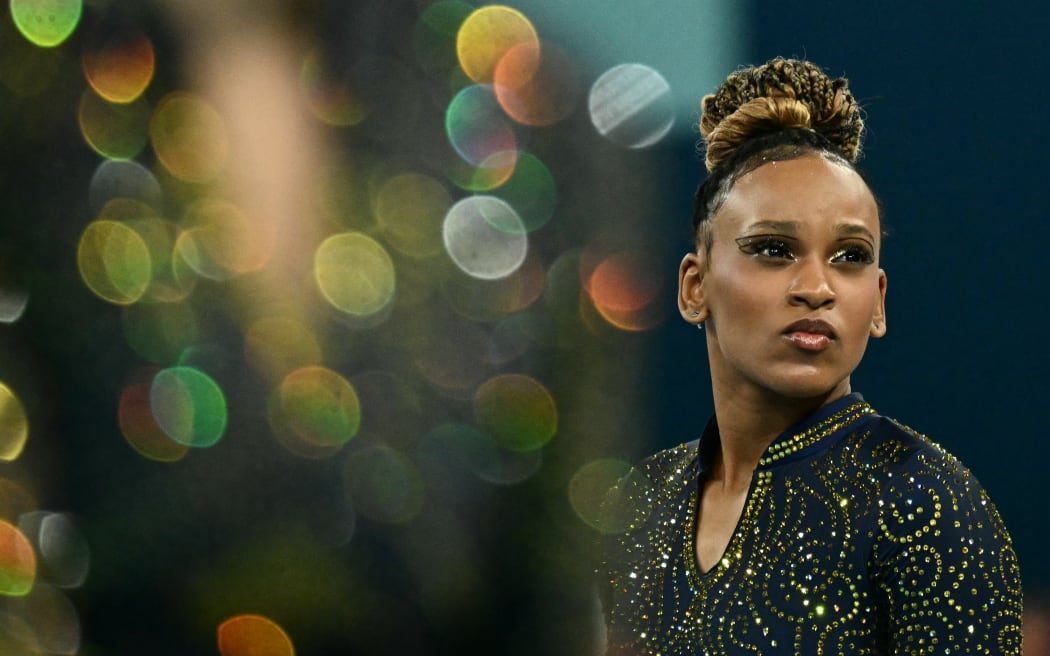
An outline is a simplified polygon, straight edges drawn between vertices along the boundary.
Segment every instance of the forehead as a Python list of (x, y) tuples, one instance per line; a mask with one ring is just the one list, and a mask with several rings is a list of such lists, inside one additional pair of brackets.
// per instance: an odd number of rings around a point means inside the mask
[(824, 229), (830, 231), (842, 224), (861, 224), (877, 237), (879, 233), (878, 208), (872, 193), (860, 175), (848, 167), (816, 154), (808, 154), (795, 159), (767, 163), (741, 177), (729, 192), (712, 225), (717, 234), (722, 229), (738, 231), (755, 222), (793, 222), (799, 224), (801, 231), (819, 232)]

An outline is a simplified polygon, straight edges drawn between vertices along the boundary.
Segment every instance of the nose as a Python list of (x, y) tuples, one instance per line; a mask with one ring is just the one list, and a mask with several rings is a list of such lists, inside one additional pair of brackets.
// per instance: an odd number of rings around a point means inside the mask
[(805, 305), (811, 308), (815, 309), (833, 304), (835, 300), (835, 293), (831, 285), (827, 268), (824, 263), (812, 257), (809, 261), (804, 261), (798, 269), (789, 289), (789, 300), (792, 305)]

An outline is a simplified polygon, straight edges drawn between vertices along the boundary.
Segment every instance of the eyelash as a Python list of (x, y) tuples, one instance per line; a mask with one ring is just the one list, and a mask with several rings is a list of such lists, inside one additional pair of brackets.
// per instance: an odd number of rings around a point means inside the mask
[[(736, 240), (741, 251), (748, 255), (760, 258), (772, 260), (781, 259), (792, 261), (795, 257), (791, 247), (786, 239), (775, 237), (744, 237)], [(858, 244), (849, 244), (837, 250), (830, 258), (830, 262), (854, 265), (866, 265), (874, 262), (874, 255), (869, 247)]]

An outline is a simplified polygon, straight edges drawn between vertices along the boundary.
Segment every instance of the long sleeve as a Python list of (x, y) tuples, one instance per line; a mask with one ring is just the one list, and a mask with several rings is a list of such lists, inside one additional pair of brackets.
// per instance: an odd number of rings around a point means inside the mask
[(893, 654), (929, 653), (1022, 654), (1022, 594), (1018, 563), (1008, 534), (992, 501), (972, 474), (952, 456), (940, 450), (925, 449), (915, 452), (896, 475), (887, 480), (881, 489), (872, 567), (884, 612), (880, 612)]

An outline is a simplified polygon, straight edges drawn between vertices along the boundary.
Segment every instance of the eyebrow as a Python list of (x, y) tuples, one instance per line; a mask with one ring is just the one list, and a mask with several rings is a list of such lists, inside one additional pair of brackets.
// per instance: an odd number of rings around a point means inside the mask
[(840, 223), (835, 226), (835, 231), (842, 236), (855, 236), (867, 238), (869, 240), (874, 243), (876, 241), (874, 235), (863, 225), (848, 223)]
[[(795, 221), (781, 221), (763, 220), (748, 225), (744, 231), (746, 235), (764, 231), (770, 231), (788, 236), (797, 236), (801, 228), (801, 222)], [(834, 226), (835, 233), (841, 237), (865, 237), (873, 243), (877, 240), (868, 228), (862, 225), (853, 223), (839, 223)]]
[(797, 235), (801, 226), (800, 222), (794, 221), (770, 221), (759, 221), (748, 225), (745, 229), (745, 233), (752, 233), (766, 230), (781, 233), (788, 235)]

